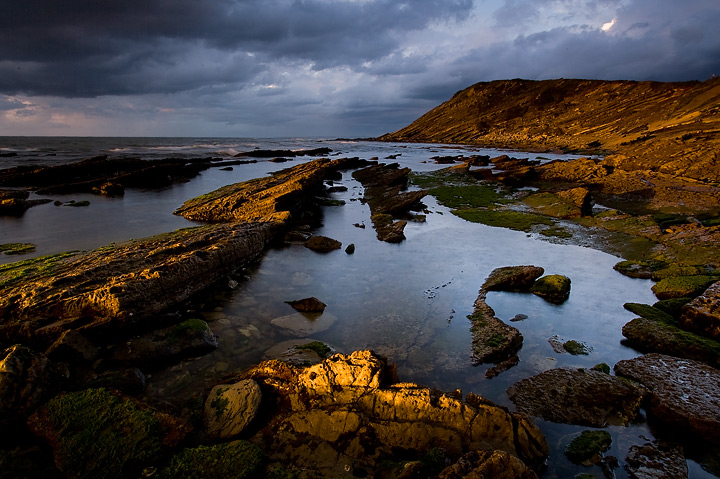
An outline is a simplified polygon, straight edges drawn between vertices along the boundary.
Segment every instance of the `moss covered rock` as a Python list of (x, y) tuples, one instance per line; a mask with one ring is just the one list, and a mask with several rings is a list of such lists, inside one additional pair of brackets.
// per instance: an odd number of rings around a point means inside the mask
[(204, 479), (208, 478), (221, 479), (252, 479), (263, 476), (262, 470), (265, 462), (265, 457), (261, 450), (255, 445), (246, 441), (238, 441), (210, 446), (202, 446), (186, 449), (174, 456), (166, 467), (161, 470), (158, 477), (162, 479), (182, 478), (187, 479)]
[(530, 289), (530, 292), (537, 295), (550, 302), (560, 304), (567, 300), (569, 296), (571, 287), (571, 279), (565, 276), (556, 274), (554, 275), (549, 275), (539, 278)]
[(663, 279), (653, 286), (652, 290), (656, 297), (661, 300), (668, 299), (686, 297), (695, 297), (703, 293), (707, 287), (717, 280), (717, 276), (699, 275), (691, 276), (673, 276)]
[(113, 478), (136, 477), (142, 469), (166, 450), (180, 442), (187, 434), (187, 428), (170, 416), (155, 410), (137, 400), (101, 388), (62, 394), (52, 399), (29, 419), (28, 424), (33, 432), (47, 441), (53, 449), (56, 465), (67, 477), (82, 478)]
[(620, 273), (626, 276), (634, 278), (649, 279), (651, 278), (653, 273), (667, 267), (668, 263), (661, 261), (654, 260), (644, 261), (626, 261), (628, 260), (616, 263), (613, 268)]
[(683, 306), (693, 300), (692, 298), (686, 297), (682, 297), (680, 298), (673, 298), (659, 301), (653, 304), (653, 308), (655, 308), (666, 313), (675, 319), (679, 318), (681, 314)]
[(544, 272), (542, 267), (527, 265), (522, 266), (511, 266), (498, 268), (494, 269), (482, 285), (482, 289), (486, 291), (527, 291)]
[(641, 317), (670, 324), (674, 323), (674, 318), (664, 311), (653, 306), (637, 303), (626, 303), (622, 306), (627, 310)]
[(606, 431), (583, 431), (580, 436), (576, 437), (568, 446), (565, 451), (565, 455), (573, 462), (578, 464), (589, 465), (598, 463), (602, 458), (602, 454), (609, 449), (612, 442), (610, 434)]

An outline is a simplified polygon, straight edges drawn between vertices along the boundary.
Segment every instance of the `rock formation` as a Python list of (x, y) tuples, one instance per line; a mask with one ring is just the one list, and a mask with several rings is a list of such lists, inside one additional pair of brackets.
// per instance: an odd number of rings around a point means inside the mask
[[(274, 413), (252, 439), (272, 458), (281, 458), (288, 464), (298, 464), (327, 477), (335, 476), (348, 469), (378, 472), (392, 465), (392, 459), (398, 451), (405, 451), (405, 455), (418, 457), (434, 448), (441, 449), (452, 463), (470, 451), (498, 450), (502, 459), (495, 458), (490, 463), (515, 464), (512, 470), (523, 471), (541, 466), (547, 453), (547, 446), (540, 432), (524, 415), (512, 413), (472, 394), (465, 401), (413, 384), (394, 382), (386, 360), (368, 351), (359, 351), (348, 355), (336, 354), (316, 365), (301, 370), (276, 360), (263, 362), (241, 376), (258, 382), (263, 392), (263, 403), (275, 404)], [(448, 471), (446, 477), (460, 477)], [(475, 463), (480, 468), (482, 461), (478, 459)], [(527, 471), (522, 477), (532, 477)]]

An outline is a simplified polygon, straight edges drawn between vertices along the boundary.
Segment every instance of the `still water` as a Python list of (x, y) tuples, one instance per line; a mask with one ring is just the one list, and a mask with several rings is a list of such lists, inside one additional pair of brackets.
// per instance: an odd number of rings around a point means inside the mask
[[(322, 225), (313, 232), (341, 240), (344, 249), (321, 255), (294, 243), (269, 250), (258, 264), (243, 273), (234, 289), (223, 285), (196, 298), (192, 303), (217, 335), (220, 346), (215, 352), (150, 376), (147, 393), (181, 403), (229, 373), (243, 369), (308, 339), (322, 341), (340, 353), (369, 348), (397, 363), (400, 379), (448, 391), (473, 392), (513, 409), (504, 390), (517, 381), (554, 367), (590, 367), (601, 362), (611, 365), (640, 354), (622, 345), (621, 327), (635, 316), (622, 308), (624, 302), (655, 303), (650, 281), (626, 278), (611, 268), (620, 258), (589, 248), (543, 241), (541, 236), (465, 222), (430, 197), (425, 198), (426, 222), (410, 222), (405, 230), (406, 240), (398, 245), (378, 241), (371, 226), (369, 207), (361, 202), (363, 187), (347, 173), (333, 183), (347, 187), (347, 191), (332, 194), (333, 199), (345, 200), (345, 205), (324, 207)], [(0, 242), (32, 242), (38, 245), (35, 255), (87, 249), (168, 231), (193, 224), (171, 213), (186, 200), (228, 184), (264, 175), (311, 158), (304, 158), (280, 165), (266, 161), (234, 167), (233, 171), (207, 170), (194, 180), (159, 191), (128, 190), (123, 198), (105, 198), (91, 195), (53, 196), (53, 200), (91, 200), (90, 208), (57, 207), (50, 204), (32, 208), (19, 218), (0, 218)], [(493, 268), (527, 264), (542, 266), (547, 274), (564, 274), (573, 280), (570, 299), (559, 307), (530, 294), (494, 292), (486, 300), (505, 322), (519, 314), (528, 315), (526, 320), (511, 323), (525, 336), (519, 365), (490, 380), (485, 378), (486, 366), (472, 366), (469, 315), (481, 285)], [(333, 148), (333, 155), (387, 158), (420, 172), (441, 168), (429, 158), (436, 155), (489, 154), (494, 157), (505, 152), (436, 145), (294, 140), (184, 140), (175, 140), (174, 148), (164, 156), (194, 153), (197, 157), (260, 148)], [(538, 421), (552, 450), (546, 477), (570, 477), (583, 472), (603, 477), (599, 467), (587, 468), (572, 465), (563, 454), (564, 447), (584, 428)], [(610, 453), (623, 461), (629, 447), (654, 437), (646, 423), (624, 428), (609, 428), (614, 440)], [(315, 296), (328, 305), (322, 316), (310, 319), (295, 312), (285, 301)], [(593, 349), (587, 357), (555, 352), (547, 340), (554, 336), (586, 342)], [(115, 147), (142, 156), (143, 148), (170, 147), (160, 141), (142, 145)], [(691, 478), (716, 477), (690, 459)], [(521, 157), (559, 158), (563, 155), (514, 154)], [(345, 254), (344, 247), (355, 244), (355, 254)], [(621, 468), (614, 471), (619, 478), (627, 476)]]

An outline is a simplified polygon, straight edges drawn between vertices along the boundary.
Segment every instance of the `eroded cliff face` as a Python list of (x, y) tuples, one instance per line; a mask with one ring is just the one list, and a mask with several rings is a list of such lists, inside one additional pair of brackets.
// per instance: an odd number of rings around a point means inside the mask
[(703, 82), (670, 83), (560, 79), (542, 81), (508, 80), (479, 83), (459, 92), (451, 99), (427, 113), (405, 128), (381, 137), (385, 141), (410, 141), (464, 143), (506, 148), (595, 152), (611, 153), (615, 167), (627, 170), (648, 170), (704, 182), (718, 183), (720, 176), (720, 80), (714, 79)]

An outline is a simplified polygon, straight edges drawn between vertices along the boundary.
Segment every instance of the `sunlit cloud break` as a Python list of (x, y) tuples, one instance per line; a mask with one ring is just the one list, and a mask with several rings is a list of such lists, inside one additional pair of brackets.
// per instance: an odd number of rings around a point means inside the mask
[(610, 22), (604, 23), (601, 28), (603, 31), (607, 32), (616, 24), (617, 20), (616, 18), (613, 18)]

